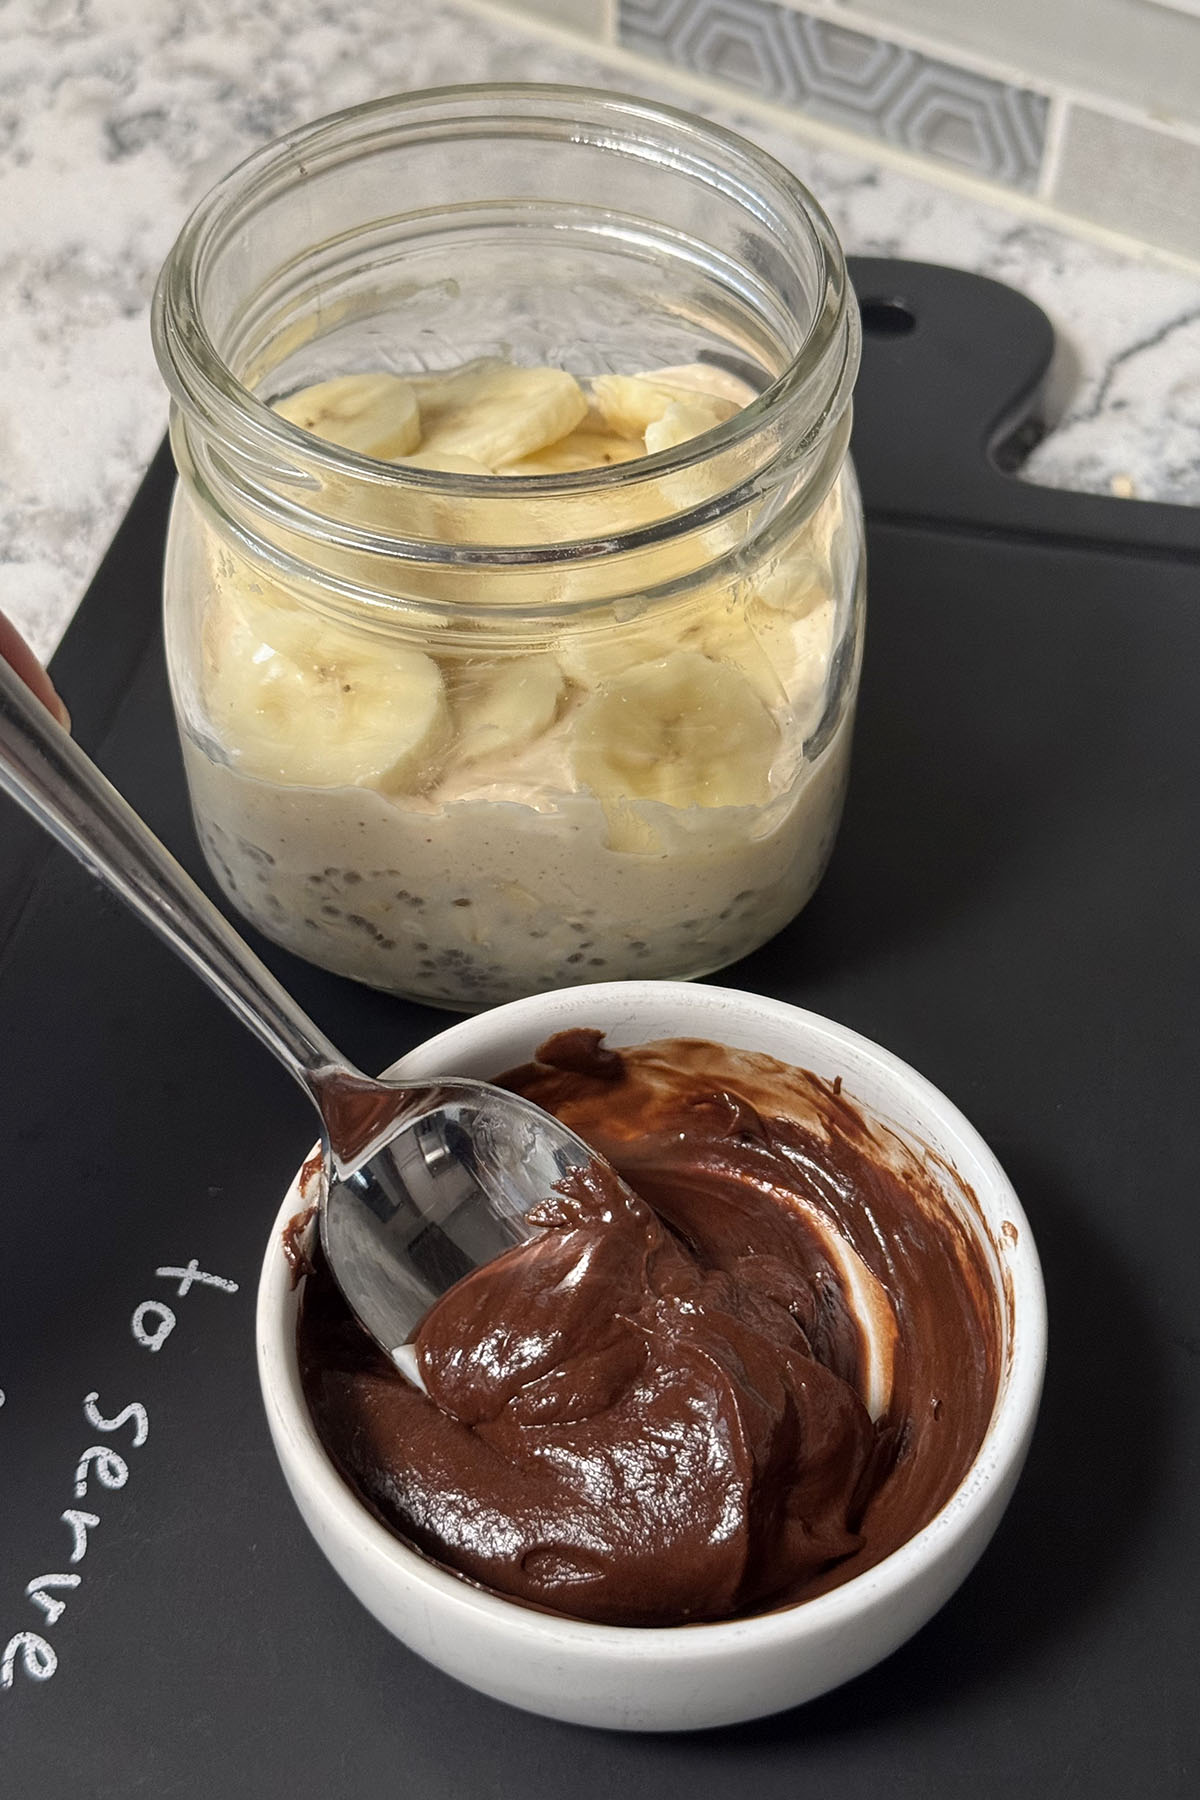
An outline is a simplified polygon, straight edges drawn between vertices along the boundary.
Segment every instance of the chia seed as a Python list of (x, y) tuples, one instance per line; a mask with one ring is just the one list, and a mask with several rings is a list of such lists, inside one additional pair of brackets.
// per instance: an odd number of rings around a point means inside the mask
[(239, 849), (248, 857), (257, 863), (269, 866), (274, 866), (275, 862), (274, 856), (261, 847), (243, 838), (237, 840)]

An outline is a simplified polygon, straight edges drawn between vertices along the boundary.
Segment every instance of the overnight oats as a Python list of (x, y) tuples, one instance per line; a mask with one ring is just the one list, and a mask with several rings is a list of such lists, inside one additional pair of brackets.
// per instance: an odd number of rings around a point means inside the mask
[(369, 984), (444, 1006), (474, 1008), (563, 984), (628, 976), (697, 976), (727, 964), (775, 934), (810, 898), (831, 852), (845, 787), (862, 639), (862, 513), (846, 451), (858, 344), (856, 312), (835, 238), (811, 196), (752, 147), (679, 114), (569, 90), (515, 88), (422, 94), (336, 116), (258, 154), (202, 204), (171, 254), (156, 301), (156, 348), (174, 395), (173, 440), (180, 472), (166, 568), (167, 646), (193, 809), (207, 859), (230, 900), (268, 935), (304, 957)]

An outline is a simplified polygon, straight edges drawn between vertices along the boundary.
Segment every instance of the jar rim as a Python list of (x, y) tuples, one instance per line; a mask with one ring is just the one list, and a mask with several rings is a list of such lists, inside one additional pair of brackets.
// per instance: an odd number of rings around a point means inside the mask
[[(355, 146), (360, 152), (406, 122), (438, 114), (482, 119), (507, 106), (515, 119), (523, 106), (558, 109), (558, 117), (580, 125), (620, 119), (672, 135), (681, 156), (715, 146), (746, 176), (734, 196), (763, 218), (765, 205), (802, 226), (816, 259), (814, 315), (797, 350), (776, 378), (731, 418), (681, 445), (636, 459), (638, 476), (650, 480), (688, 470), (750, 439), (767, 424), (792, 423), (799, 444), (816, 442), (848, 403), (859, 361), (857, 310), (838, 238), (817, 199), (785, 165), (740, 135), (689, 112), (619, 92), (561, 84), (483, 83), (443, 86), (375, 99), (299, 126), (245, 157), (200, 200), (186, 221), (161, 271), (152, 306), (152, 336), (160, 371), (179, 408), (248, 456), (260, 473), (293, 476), (296, 456), (325, 474), (355, 475), (427, 495), (467, 500), (494, 493), (496, 477), (435, 470), (377, 460), (324, 441), (286, 420), (241, 381), (216, 347), (204, 321), (200, 287), (205, 260), (257, 196), (303, 178)], [(628, 464), (562, 473), (504, 477), (505, 491), (514, 498), (590, 494), (629, 480)], [(615, 148), (634, 148), (633, 134)]]

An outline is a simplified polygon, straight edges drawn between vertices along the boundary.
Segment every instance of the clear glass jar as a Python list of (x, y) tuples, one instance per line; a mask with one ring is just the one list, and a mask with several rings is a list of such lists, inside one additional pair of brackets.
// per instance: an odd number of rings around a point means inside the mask
[[(859, 342), (857, 312), (838, 242), (818, 205), (786, 170), (744, 141), (684, 114), (580, 89), (523, 86), (437, 90), (383, 101), (310, 125), (251, 157), (197, 208), (168, 259), (155, 302), (155, 347), (173, 398), (172, 439), (180, 474), (168, 548), (165, 602), (169, 667), (195, 817), (207, 859), (230, 900), (265, 933), (304, 957), (372, 985), (431, 1003), (469, 1009), (574, 981), (710, 973), (766, 941), (808, 901), (827, 863), (841, 810), (860, 660), (864, 594), (861, 508), (847, 452)], [(316, 382), (371, 371), (413, 378), (424, 421), (431, 372), (477, 366), (550, 366), (580, 378), (646, 372), (746, 402), (699, 435), (605, 467), (495, 474), (380, 460), (317, 438), (273, 408)]]

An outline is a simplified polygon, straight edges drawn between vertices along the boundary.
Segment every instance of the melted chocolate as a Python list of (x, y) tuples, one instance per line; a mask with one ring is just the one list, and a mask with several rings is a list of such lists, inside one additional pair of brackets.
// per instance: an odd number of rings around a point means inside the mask
[[(833, 1084), (765, 1058), (684, 1039), (614, 1053), (596, 1032), (564, 1032), (502, 1081), (564, 1119), (611, 1162), (635, 1193), (596, 1174), (572, 1178), (532, 1216), (541, 1228), (532, 1240), (458, 1283), (425, 1317), (416, 1345), (427, 1396), (407, 1383), (353, 1321), (322, 1266), (307, 1280), (298, 1334), (302, 1384), (321, 1439), (344, 1476), (389, 1526), (430, 1555), (483, 1585), (539, 1607), (613, 1624), (654, 1625), (718, 1619), (806, 1599), (872, 1566), (924, 1526), (960, 1483), (988, 1426), (997, 1390), (1001, 1335), (992, 1284), (976, 1237), (946, 1205), (931, 1163), (864, 1119)], [(872, 1327), (858, 1322), (873, 1299)]]

